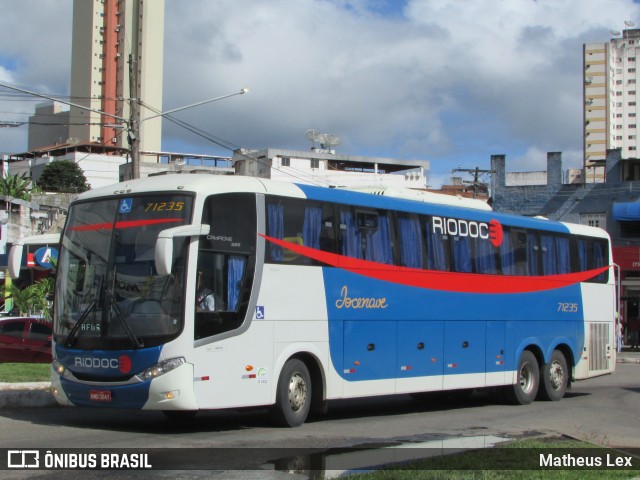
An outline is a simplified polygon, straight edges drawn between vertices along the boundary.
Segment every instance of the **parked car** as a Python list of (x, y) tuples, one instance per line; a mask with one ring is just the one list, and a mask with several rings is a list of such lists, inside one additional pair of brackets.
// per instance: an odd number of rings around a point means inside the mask
[(0, 363), (12, 362), (21, 363), (50, 363), (52, 360), (51, 346), (52, 330), (51, 324), (43, 319), (27, 317), (0, 317)]

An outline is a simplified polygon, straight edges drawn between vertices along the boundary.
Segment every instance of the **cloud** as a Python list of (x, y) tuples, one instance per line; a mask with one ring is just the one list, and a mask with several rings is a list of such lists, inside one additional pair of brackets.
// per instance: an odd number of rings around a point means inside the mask
[[(631, 0), (391, 0), (247, 0), (240, 2), (233, 0), (165, 0), (164, 110), (248, 88), (251, 93), (180, 112), (176, 117), (218, 137), (227, 147), (309, 149), (303, 132), (312, 128), (342, 137), (341, 153), (431, 160), (434, 175), (442, 175), (458, 164), (487, 167), (492, 153), (507, 153), (507, 169), (511, 169), (511, 158), (535, 160), (527, 152), (563, 151), (565, 159), (581, 152), (582, 92), (582, 43), (608, 40), (610, 28), (622, 29), (624, 19), (639, 22), (638, 5)], [(69, 2), (50, 0), (11, 1), (10, 16), (0, 19), (0, 40), (3, 45), (0, 66), (9, 58), (16, 81), (49, 91), (60, 91), (68, 85), (71, 23)], [(230, 154), (228, 150), (165, 121), (162, 148), (213, 154)], [(29, 42), (11, 41), (17, 35), (28, 35)]]

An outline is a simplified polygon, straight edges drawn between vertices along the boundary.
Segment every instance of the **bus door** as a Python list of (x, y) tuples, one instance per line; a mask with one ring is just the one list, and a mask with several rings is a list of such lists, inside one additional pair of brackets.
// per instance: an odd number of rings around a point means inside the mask
[[(424, 390), (442, 390), (443, 358), (443, 347), (444, 325), (443, 321), (433, 321), (416, 320), (412, 321), (398, 321), (397, 352), (396, 374), (398, 378), (397, 385), (397, 393), (415, 391), (417, 387)], [(411, 379), (416, 377), (423, 377), (417, 383)]]
[[(444, 374), (443, 385), (444, 389), (452, 389), (471, 388), (484, 386), (486, 321), (457, 321), (453, 320), (445, 322), (444, 363)], [(474, 373), (474, 377), (469, 376)]]

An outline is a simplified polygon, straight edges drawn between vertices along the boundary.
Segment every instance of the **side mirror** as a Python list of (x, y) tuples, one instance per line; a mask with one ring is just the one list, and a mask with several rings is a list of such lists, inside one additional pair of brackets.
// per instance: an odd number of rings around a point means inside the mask
[(210, 233), (210, 226), (205, 224), (195, 224), (176, 227), (164, 230), (159, 233), (156, 243), (155, 250), (155, 266), (157, 273), (165, 275), (171, 273), (173, 254), (173, 239), (176, 237), (188, 237), (206, 235)]

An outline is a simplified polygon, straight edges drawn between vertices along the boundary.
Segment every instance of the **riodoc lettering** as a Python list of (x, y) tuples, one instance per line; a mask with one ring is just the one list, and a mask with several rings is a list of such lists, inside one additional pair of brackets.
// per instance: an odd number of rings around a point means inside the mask
[(433, 216), (432, 219), (432, 223), (433, 233), (439, 233), (443, 235), (449, 235), (465, 237), (489, 239), (489, 224), (482, 222), (469, 221), (461, 219), (446, 218)]
[(469, 221), (468, 220), (434, 216), (432, 219), (432, 231), (434, 234), (458, 236), (463, 237), (478, 238), (490, 240), (491, 244), (497, 247), (502, 243), (503, 237), (502, 225), (496, 220), (492, 220), (488, 223), (483, 222)]
[(361, 309), (386, 309), (388, 306), (386, 297), (348, 297), (348, 288), (346, 285), (341, 288), (341, 298), (335, 302), (336, 308), (340, 309), (344, 308)]
[(77, 367), (91, 368), (112, 369), (119, 369), (119, 363), (118, 359), (99, 358), (93, 357), (74, 357), (74, 365)]

